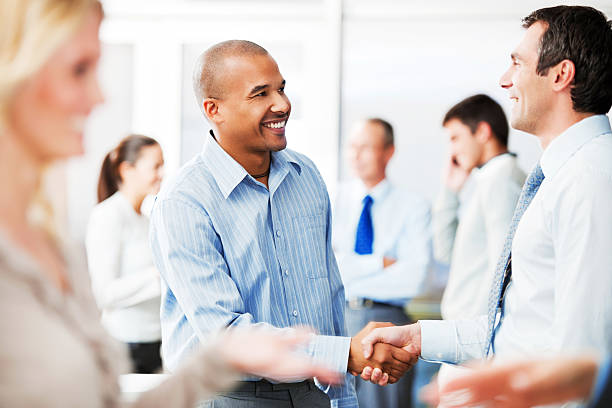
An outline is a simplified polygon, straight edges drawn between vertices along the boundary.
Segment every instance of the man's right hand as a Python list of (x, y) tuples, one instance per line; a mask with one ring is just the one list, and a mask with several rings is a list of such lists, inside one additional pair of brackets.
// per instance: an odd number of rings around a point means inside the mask
[[(362, 344), (365, 358), (369, 358), (375, 351), (377, 347), (384, 343), (397, 347), (400, 347), (414, 358), (414, 364), (421, 353), (421, 328), (419, 322), (413, 324), (402, 326), (385, 326), (387, 327), (378, 326), (363, 338), (361, 342)], [(386, 384), (384, 373), (386, 372), (378, 367), (368, 366), (361, 372), (361, 378), (365, 380), (382, 386)], [(389, 383), (392, 383), (389, 378)]]
[(458, 193), (462, 188), (470, 174), (470, 172), (462, 168), (459, 164), (455, 156), (451, 154), (445, 168), (443, 181), (447, 188), (456, 193)]
[(381, 376), (387, 378), (389, 383), (394, 383), (398, 381), (404, 373), (410, 369), (417, 361), (418, 355), (389, 344), (379, 343), (371, 346), (366, 357), (363, 342), (364, 338), (374, 330), (385, 330), (382, 328), (393, 328), (394, 326), (390, 323), (370, 322), (355, 336), (351, 340), (348, 367), (348, 371), (354, 375), (359, 375), (367, 367), (377, 368), (381, 372)]

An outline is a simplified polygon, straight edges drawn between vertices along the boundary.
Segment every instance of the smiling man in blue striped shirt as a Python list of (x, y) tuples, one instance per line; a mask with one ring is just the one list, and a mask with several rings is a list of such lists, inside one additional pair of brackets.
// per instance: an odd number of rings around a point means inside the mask
[[(360, 339), (374, 327), (369, 326), (353, 339), (346, 337), (344, 318), (344, 291), (331, 246), (331, 220), (329, 199), (323, 180), (313, 163), (303, 155), (286, 149), (285, 128), (292, 107), (284, 91), (285, 82), (273, 58), (261, 47), (251, 42), (233, 40), (210, 47), (199, 59), (194, 74), (194, 90), (200, 107), (213, 128), (202, 152), (182, 168), (176, 178), (160, 193), (152, 213), (151, 243), (156, 264), (162, 276), (163, 293), (161, 314), (164, 362), (172, 371), (198, 344), (223, 327), (256, 324), (280, 329), (300, 325), (313, 326), (319, 333), (306, 348), (315, 361), (324, 362), (340, 372), (358, 373), (368, 364), (377, 364), (395, 380), (415, 362), (414, 357), (403, 350), (381, 344), (372, 363), (364, 360)], [(286, 383), (274, 384), (259, 378), (246, 378), (234, 392), (223, 394), (214, 401), (214, 407), (276, 406), (281, 407), (330, 407), (357, 407), (352, 378), (347, 375), (341, 387), (314, 387), (313, 381), (288, 378)]]

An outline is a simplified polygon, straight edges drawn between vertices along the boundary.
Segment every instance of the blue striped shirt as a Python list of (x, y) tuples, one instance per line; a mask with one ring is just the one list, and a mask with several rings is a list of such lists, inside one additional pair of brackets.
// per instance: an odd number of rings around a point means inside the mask
[[(331, 221), (330, 202), (324, 182), (313, 163), (305, 156), (289, 150), (272, 153), (268, 189), (249, 175), (244, 168), (223, 150), (213, 138), (209, 137), (202, 152), (183, 167), (174, 180), (164, 187), (154, 204), (151, 220), (151, 243), (155, 261), (162, 278), (162, 300), (161, 313), (163, 352), (166, 367), (172, 370), (191, 353), (198, 344), (223, 327), (254, 324), (285, 328), (298, 325), (309, 325), (318, 331), (307, 351), (315, 360), (325, 363), (340, 372), (346, 372), (350, 342), (346, 334), (344, 319), (344, 291), (331, 245)], [(352, 377), (347, 375), (343, 386), (326, 388), (334, 407), (358, 407)]]

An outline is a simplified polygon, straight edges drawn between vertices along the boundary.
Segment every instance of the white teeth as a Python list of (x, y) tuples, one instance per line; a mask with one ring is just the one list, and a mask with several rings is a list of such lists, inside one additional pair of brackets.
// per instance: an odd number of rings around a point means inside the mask
[(277, 129), (285, 127), (286, 121), (280, 121), (282, 122), (278, 122), (265, 124), (263, 126), (270, 128)]
[(74, 131), (79, 132), (83, 132), (85, 125), (86, 121), (86, 117), (84, 116), (79, 116), (77, 117), (73, 117), (71, 120), (71, 126)]

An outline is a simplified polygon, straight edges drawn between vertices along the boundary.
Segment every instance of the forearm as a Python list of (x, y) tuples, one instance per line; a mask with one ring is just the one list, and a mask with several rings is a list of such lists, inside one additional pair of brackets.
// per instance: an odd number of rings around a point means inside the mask
[(383, 256), (378, 254), (364, 255), (359, 255), (353, 252), (343, 251), (336, 251), (336, 258), (341, 277), (345, 285), (348, 285), (365, 277), (366, 277), (378, 274), (383, 268)]
[(486, 340), (487, 321), (486, 316), (481, 316), (475, 319), (465, 320), (456, 320), (434, 321), (425, 320), (419, 321), (421, 328), (421, 357), (426, 360), (444, 362), (455, 364), (461, 363), (475, 359), (481, 359), (485, 357), (483, 351)]
[(152, 267), (144, 271), (127, 275), (104, 283), (98, 283), (101, 287), (99, 291), (99, 304), (102, 309), (119, 309), (129, 307), (160, 296), (160, 286), (159, 275), (156, 268)]
[(219, 350), (220, 346), (213, 341), (211, 344), (201, 349), (176, 372), (157, 387), (144, 393), (140, 397), (131, 407), (136, 408), (176, 407), (181, 408), (194, 408), (198, 402), (211, 396), (215, 393), (228, 389), (239, 379), (239, 375), (223, 357)]
[[(378, 301), (393, 300), (402, 301), (422, 294), (427, 275), (428, 268), (428, 264), (426, 260), (416, 263), (412, 260), (410, 261), (398, 261), (394, 264), (384, 269), (381, 269), (377, 274), (369, 276), (360, 280), (351, 286), (352, 292), (364, 297), (367, 297)], [(393, 282), (392, 286), (388, 282)]]

